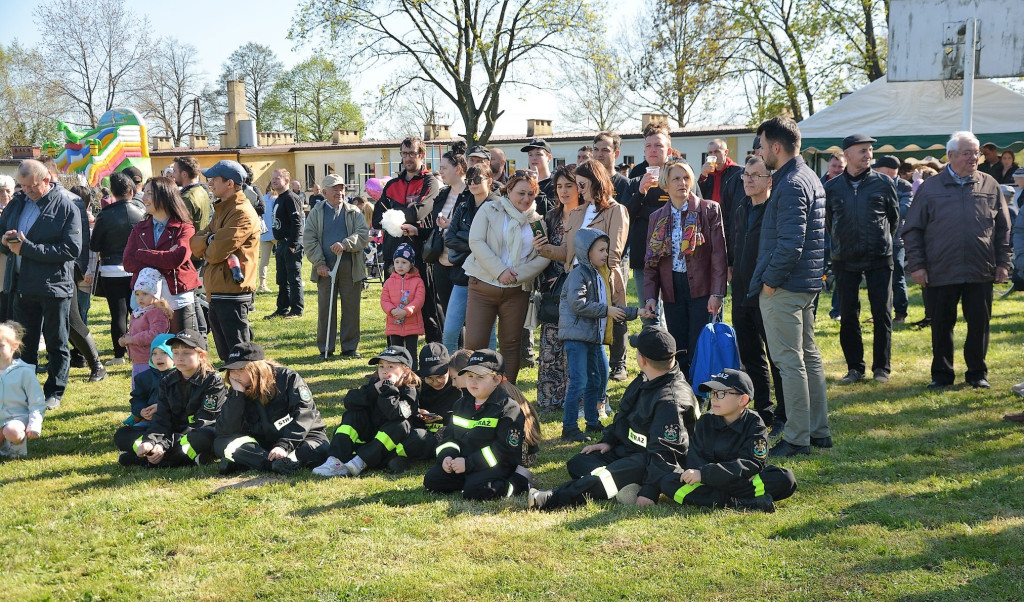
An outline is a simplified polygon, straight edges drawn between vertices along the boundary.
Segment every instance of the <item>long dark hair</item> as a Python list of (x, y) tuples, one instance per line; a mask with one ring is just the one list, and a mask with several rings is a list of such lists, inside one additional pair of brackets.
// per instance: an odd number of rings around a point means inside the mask
[[(605, 210), (610, 206), (612, 198), (614, 194), (614, 189), (606, 168), (600, 163), (595, 160), (591, 159), (585, 161), (576, 167), (576, 176), (586, 178), (591, 184), (591, 194), (595, 200), (595, 207), (598, 212)], [(581, 197), (581, 203), (586, 202)]]
[(463, 174), (466, 174), (468, 167), (467, 158), (466, 160), (467, 144), (463, 141), (457, 141), (452, 144), (450, 150), (442, 155), (442, 158), (447, 160), (454, 166), (461, 169)]
[(151, 187), (151, 193), (155, 208), (166, 213), (171, 217), (183, 223), (192, 222), (191, 217), (187, 210), (176, 185), (170, 177), (151, 177), (146, 183)]
[[(552, 188), (557, 190), (559, 180), (564, 179), (569, 181), (575, 188), (576, 184), (576, 164), (568, 164), (557, 168), (551, 178)], [(553, 219), (549, 222), (549, 226), (555, 225), (554, 218), (561, 219), (565, 209), (561, 202), (556, 197), (555, 207), (549, 213)]]

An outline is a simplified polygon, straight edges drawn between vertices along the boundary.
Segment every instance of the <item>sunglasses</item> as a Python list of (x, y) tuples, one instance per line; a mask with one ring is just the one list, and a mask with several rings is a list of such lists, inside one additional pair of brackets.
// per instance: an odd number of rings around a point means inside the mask
[(483, 183), (486, 179), (482, 176), (478, 175), (467, 179), (467, 183), (477, 185)]
[(517, 170), (513, 173), (513, 177), (526, 177), (535, 180), (537, 179), (537, 175), (535, 172), (524, 170)]

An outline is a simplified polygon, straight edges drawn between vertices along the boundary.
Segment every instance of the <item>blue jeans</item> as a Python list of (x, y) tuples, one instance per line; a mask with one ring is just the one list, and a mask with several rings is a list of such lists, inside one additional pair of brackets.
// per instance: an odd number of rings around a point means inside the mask
[(91, 305), (91, 293), (78, 290), (76, 290), (78, 303), (79, 313), (84, 324), (88, 326), (88, 316)]
[[(454, 354), (459, 348), (459, 339), (461, 331), (465, 324), (467, 299), (468, 295), (468, 286), (454, 285), (448, 303), (445, 319), (442, 342), (450, 354)], [(496, 332), (493, 326), (490, 335), (489, 348), (493, 350), (497, 348)]]
[(899, 314), (906, 316), (908, 308), (908, 299), (907, 286), (904, 269), (905, 254), (905, 247), (899, 247), (894, 249), (893, 258), (894, 267), (892, 281), (892, 287), (893, 307), (895, 314)]
[[(644, 273), (643, 269), (633, 269), (633, 280), (635, 285), (639, 307), (643, 308), (646, 303), (646, 299), (644, 291)], [(641, 318), (642, 325), (648, 325), (661, 326), (661, 317), (664, 311), (663, 304), (659, 294), (658, 301), (658, 310), (655, 319)]]
[(609, 364), (602, 344), (593, 344), (576, 341), (563, 341), (565, 351), (569, 380), (563, 405), (563, 432), (578, 429), (578, 414), (580, 397), (583, 397), (585, 420), (588, 425), (600, 425), (597, 407), (606, 394), (609, 372)]

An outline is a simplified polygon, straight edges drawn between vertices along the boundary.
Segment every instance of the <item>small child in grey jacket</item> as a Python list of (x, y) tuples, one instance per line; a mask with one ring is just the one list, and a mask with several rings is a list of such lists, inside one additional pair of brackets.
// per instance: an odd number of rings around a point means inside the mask
[(579, 401), (582, 395), (587, 432), (601, 432), (604, 428), (599, 421), (598, 404), (606, 395), (609, 372), (608, 360), (602, 345), (610, 344), (612, 335), (611, 321), (635, 320), (640, 315), (647, 317), (647, 312), (634, 307), (617, 307), (611, 304), (613, 293), (609, 276), (609, 237), (598, 229), (582, 228), (575, 233), (574, 240), (577, 264), (568, 275), (562, 290), (559, 312), (558, 338), (564, 344), (569, 380), (563, 405), (564, 413), (561, 439), (570, 441), (583, 442), (590, 439), (578, 426)]
[(13, 357), (14, 353), (21, 347), (24, 330), (17, 322), (8, 321), (0, 324), (0, 426), (0, 455), (7, 457), (25, 457), (27, 453), (27, 440), (39, 437), (44, 414), (46, 409), (44, 395), (35, 374), (35, 367)]

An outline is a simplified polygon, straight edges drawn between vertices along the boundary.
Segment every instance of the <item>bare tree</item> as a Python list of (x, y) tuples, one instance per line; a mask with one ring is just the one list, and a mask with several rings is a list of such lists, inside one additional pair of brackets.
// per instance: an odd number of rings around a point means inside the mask
[(202, 75), (198, 67), (198, 54), (195, 47), (172, 38), (157, 45), (146, 69), (143, 86), (137, 96), (139, 106), (144, 115), (155, 120), (156, 129), (172, 139), (175, 146), (180, 146), (184, 137), (192, 132), (193, 126), (194, 101), (202, 92)]
[(618, 54), (602, 45), (596, 45), (593, 53), (585, 60), (563, 61), (560, 77), (552, 82), (552, 87), (568, 96), (572, 101), (560, 107), (560, 121), (572, 128), (607, 130), (617, 129), (632, 116), (634, 107), (628, 82), (629, 76), (623, 69), (624, 63)]
[(284, 66), (269, 47), (253, 42), (249, 42), (235, 50), (223, 65), (222, 83), (235, 78), (245, 81), (247, 110), (257, 123), (257, 128), (261, 131), (272, 129), (276, 124), (272, 116), (264, 112), (263, 107), (268, 97), (284, 71)]
[(46, 34), (42, 52), (46, 61), (45, 74), (47, 83), (73, 104), (85, 124), (93, 128), (103, 113), (131, 97), (137, 90), (138, 80), (149, 51), (150, 32), (148, 19), (135, 14), (123, 0), (44, 0), (35, 10), (34, 15), (42, 25)]
[[(289, 35), (294, 39), (319, 42), (325, 28), (332, 41), (345, 41), (339, 48), (351, 62), (362, 65), (385, 64), (390, 68), (409, 69), (415, 74), (384, 91), (384, 97), (396, 101), (406, 94), (409, 86), (421, 82), (433, 86), (456, 107), (465, 126), (467, 141), (470, 145), (488, 140), (499, 117), (501, 92), (507, 84), (536, 83), (536, 70), (542, 59), (568, 54), (583, 56), (598, 22), (591, 0), (453, 0), (447, 3), (413, 2), (402, 0), (305, 0), (298, 12)], [(525, 82), (517, 79), (517, 74), (528, 76)]]
[[(449, 101), (434, 86), (420, 82), (407, 87), (405, 92), (392, 102), (385, 101), (385, 94), (374, 98), (368, 93), (369, 98), (366, 104), (374, 110), (368, 122), (374, 124), (379, 130), (381, 136), (400, 139), (406, 136), (422, 136), (425, 124), (430, 123), (455, 127)], [(385, 84), (386, 88), (398, 84)]]

